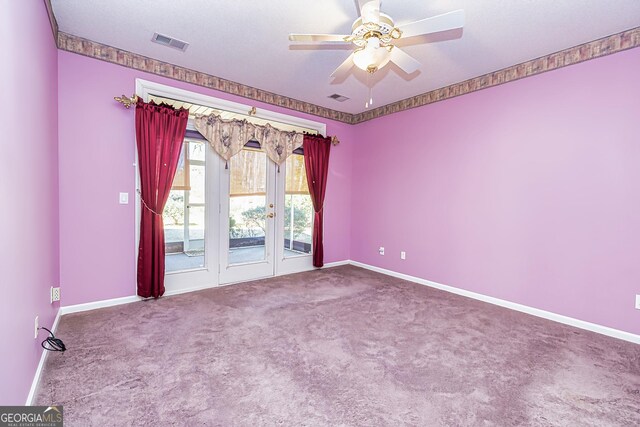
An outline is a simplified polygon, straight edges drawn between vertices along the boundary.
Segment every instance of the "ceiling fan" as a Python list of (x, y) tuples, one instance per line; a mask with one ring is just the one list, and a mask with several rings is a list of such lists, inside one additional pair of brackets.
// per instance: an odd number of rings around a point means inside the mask
[(374, 73), (390, 62), (394, 63), (406, 73), (411, 74), (419, 69), (420, 63), (395, 45), (398, 40), (456, 29), (464, 27), (464, 10), (458, 10), (398, 26), (395, 26), (393, 19), (389, 16), (380, 12), (380, 0), (358, 0), (360, 16), (352, 25), (352, 33), (348, 35), (320, 34), (289, 34), (289, 40), (294, 42), (345, 43), (353, 43), (354, 51), (330, 76), (339, 80), (346, 76), (354, 65), (370, 73)]

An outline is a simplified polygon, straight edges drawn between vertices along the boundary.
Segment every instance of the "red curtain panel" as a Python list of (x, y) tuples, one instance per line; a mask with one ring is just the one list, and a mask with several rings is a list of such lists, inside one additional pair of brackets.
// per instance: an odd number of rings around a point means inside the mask
[(141, 184), (141, 216), (137, 279), (137, 292), (139, 296), (159, 298), (164, 292), (165, 246), (162, 213), (170, 191), (179, 160), (188, 119), (188, 109), (177, 110), (165, 104), (157, 105), (153, 102), (147, 103), (137, 100), (135, 119), (139, 169)]
[(307, 181), (315, 213), (312, 239), (313, 257), (313, 266), (318, 267), (323, 267), (323, 207), (325, 195), (328, 172), (329, 158), (331, 146), (331, 138), (309, 135), (304, 135), (303, 147)]

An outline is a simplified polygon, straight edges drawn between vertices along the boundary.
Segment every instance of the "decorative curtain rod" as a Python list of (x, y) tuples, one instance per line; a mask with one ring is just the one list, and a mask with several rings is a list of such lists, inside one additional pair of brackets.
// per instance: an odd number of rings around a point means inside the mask
[[(131, 106), (136, 104), (139, 98), (135, 93), (130, 98), (123, 94), (122, 96), (118, 96), (114, 97), (114, 101), (115, 100), (123, 105), (126, 109), (130, 109)], [(252, 106), (248, 113), (249, 116), (253, 116), (257, 115), (257, 110), (255, 106)], [(334, 136), (331, 141), (334, 146), (339, 144), (341, 142)], [(306, 133), (305, 131), (301, 133)]]
[(137, 103), (138, 97), (135, 93), (132, 97), (127, 97), (127, 96), (123, 94), (122, 96), (118, 97), (114, 97), (114, 99), (118, 102), (123, 104), (126, 109), (128, 109), (133, 105)]
[[(132, 97), (127, 97), (127, 96), (123, 94), (123, 95), (119, 97), (117, 96), (113, 98), (118, 102), (123, 104), (126, 109), (129, 109), (132, 105), (136, 104), (139, 98), (135, 93)], [(253, 116), (257, 114), (257, 110), (255, 106), (254, 106), (246, 113), (250, 116)]]

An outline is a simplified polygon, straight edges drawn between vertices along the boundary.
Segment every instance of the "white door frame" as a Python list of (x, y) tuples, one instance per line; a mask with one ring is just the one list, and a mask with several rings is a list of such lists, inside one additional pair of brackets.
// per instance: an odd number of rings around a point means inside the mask
[[(214, 224), (220, 224), (220, 213), (221, 205), (219, 185), (214, 182), (220, 176), (220, 171), (224, 166), (222, 159), (211, 150), (207, 150), (206, 197), (207, 202), (205, 226), (205, 233), (209, 233), (209, 238), (205, 234), (205, 268), (191, 271), (167, 274), (165, 278), (166, 295), (185, 292), (212, 287), (219, 285), (220, 258), (218, 238), (210, 238), (212, 233), (218, 234), (219, 230)], [(141, 79), (135, 79), (136, 93), (147, 103), (150, 95), (174, 99), (189, 103), (246, 115), (253, 107), (248, 105), (218, 98)], [(279, 243), (279, 236), (284, 236), (284, 179), (279, 179), (276, 191), (276, 223), (274, 239), (275, 249), (275, 275), (287, 274), (311, 269), (311, 255), (288, 258), (284, 258), (284, 250)], [(302, 127), (316, 131), (322, 135), (326, 135), (326, 124), (298, 117), (262, 109), (254, 109), (253, 117)], [(135, 194), (135, 248), (136, 272), (140, 231), (139, 227), (141, 211), (140, 198)], [(140, 188), (137, 149), (135, 149), (135, 159), (136, 193)], [(192, 120), (189, 120), (187, 129), (194, 129)], [(285, 168), (283, 163), (281, 170)]]

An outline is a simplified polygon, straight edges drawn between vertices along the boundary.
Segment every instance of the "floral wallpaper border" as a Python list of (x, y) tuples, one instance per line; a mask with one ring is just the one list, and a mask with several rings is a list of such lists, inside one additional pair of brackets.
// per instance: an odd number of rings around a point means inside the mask
[(348, 123), (352, 122), (352, 114), (334, 110), (266, 91), (211, 75), (164, 62), (69, 34), (59, 31), (58, 36), (58, 48), (67, 51), (87, 56), (142, 71), (205, 87), (235, 95), (329, 119)]
[(350, 124), (357, 124), (383, 116), (437, 102), (538, 74), (640, 46), (640, 27), (635, 28), (544, 56), (464, 81), (356, 114), (342, 112), (284, 96), (179, 66), (167, 63), (69, 34), (59, 31), (49, 0), (45, 0), (53, 31), (57, 38), (57, 45), (59, 49), (91, 57), (134, 69), (213, 89), (265, 103), (317, 116)]
[(405, 99), (354, 115), (351, 123), (356, 124), (379, 117), (414, 108), (499, 85), (520, 79), (611, 54), (640, 46), (640, 26), (632, 29), (570, 48), (477, 77), (458, 83)]

